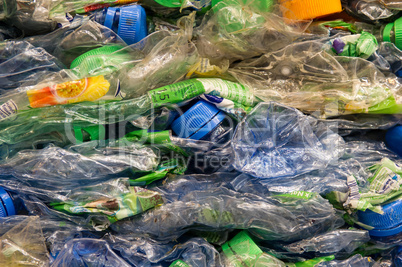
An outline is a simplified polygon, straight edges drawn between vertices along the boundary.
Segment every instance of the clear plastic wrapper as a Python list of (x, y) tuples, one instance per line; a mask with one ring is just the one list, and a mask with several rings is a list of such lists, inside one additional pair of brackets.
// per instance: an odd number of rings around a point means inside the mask
[(232, 145), (235, 157), (234, 166), (237, 170), (257, 177), (266, 178), (270, 178), (284, 176), (292, 176), (318, 169), (323, 169), (327, 166), (329, 162), (336, 160), (343, 154), (343, 141), (340, 136), (317, 122), (314, 118), (306, 116), (299, 111), (274, 102), (269, 103), (260, 103), (238, 126), (232, 140)]

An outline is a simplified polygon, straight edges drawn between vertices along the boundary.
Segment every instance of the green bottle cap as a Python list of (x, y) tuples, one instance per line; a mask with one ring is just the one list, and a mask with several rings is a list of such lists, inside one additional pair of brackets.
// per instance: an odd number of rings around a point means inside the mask
[[(83, 54), (78, 57), (71, 63), (70, 68), (72, 69), (77, 67), (81, 67), (81, 71), (89, 73), (93, 70), (98, 68), (104, 64), (104, 58), (95, 56), (100, 56), (109, 55), (125, 47), (121, 45), (108, 45), (102, 47), (91, 50)], [(130, 61), (129, 54), (125, 51), (120, 52), (122, 53), (118, 53), (118, 56), (111, 59), (116, 62), (114, 63), (118, 63), (126, 61)]]
[(398, 19), (394, 22), (394, 24), (395, 40), (395, 44), (398, 49), (402, 49), (402, 17)]
[(255, 243), (250, 237), (246, 231), (243, 231), (238, 234), (231, 240), (222, 245), (222, 249), (225, 255), (229, 258), (235, 258), (241, 261), (241, 263), (235, 265), (244, 266), (253, 266), (257, 259), (263, 252)]
[(394, 26), (394, 22), (388, 24), (384, 27), (383, 34), (383, 41), (387, 42), (391, 42), (391, 31), (393, 30)]

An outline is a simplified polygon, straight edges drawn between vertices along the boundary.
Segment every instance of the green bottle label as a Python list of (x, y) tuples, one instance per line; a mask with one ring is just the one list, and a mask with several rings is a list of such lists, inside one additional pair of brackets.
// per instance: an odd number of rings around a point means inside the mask
[(176, 83), (169, 85), (150, 91), (149, 94), (152, 100), (155, 105), (160, 105), (169, 103), (174, 104), (185, 100), (190, 99), (204, 93), (205, 91), (202, 83), (194, 79), (193, 80), (189, 80)]
[(151, 98), (153, 103), (158, 106), (159, 105), (170, 103), (172, 104), (184, 101), (193, 98), (202, 94), (207, 94), (221, 97), (246, 106), (253, 106), (255, 98), (253, 92), (247, 87), (241, 84), (228, 81), (216, 78), (203, 78), (199, 79), (192, 79), (176, 83), (152, 90), (148, 93)]

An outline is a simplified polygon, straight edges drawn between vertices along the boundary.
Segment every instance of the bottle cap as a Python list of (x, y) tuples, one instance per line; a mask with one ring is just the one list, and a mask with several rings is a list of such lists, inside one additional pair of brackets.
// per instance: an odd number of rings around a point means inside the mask
[[(102, 47), (91, 50), (81, 55), (75, 59), (73, 61), (70, 66), (71, 70), (72, 69), (78, 66), (79, 66), (89, 71), (93, 69), (98, 68), (103, 65), (102, 64), (102, 59), (94, 56), (101, 55), (108, 55), (113, 53), (125, 47), (121, 45), (107, 45)], [(128, 53), (124, 52), (121, 53), (127, 61), (131, 60), (128, 57)]]
[(115, 7), (108, 7), (106, 13), (104, 20), (104, 26), (114, 31), (116, 31), (114, 25), (116, 25), (115, 20), (116, 18), (116, 22), (118, 18), (117, 14), (119, 9)]
[(8, 192), (1, 187), (0, 188), (0, 200), (1, 198), (0, 205), (0, 217), (5, 217), (9, 216), (16, 215), (16, 212), (14, 204), (12, 199)]
[(340, 12), (342, 11), (342, 6), (340, 0), (329, 0), (325, 1), (321, 0), (281, 0), (280, 2), (284, 9), (283, 16), (288, 19), (305, 20), (313, 19), (315, 18)]
[(383, 34), (383, 41), (387, 42), (391, 42), (391, 31), (393, 30), (394, 26), (394, 22), (388, 24), (384, 27)]
[(402, 145), (401, 147), (402, 141), (402, 126), (395, 126), (387, 131), (385, 138), (387, 147), (402, 157)]
[(249, 236), (246, 231), (242, 231), (229, 241), (222, 245), (222, 249), (225, 255), (229, 258), (240, 258), (244, 262), (246, 266), (254, 266), (253, 261), (255, 261), (257, 257), (261, 255), (263, 252), (255, 243)]
[(136, 43), (140, 41), (147, 36), (147, 32), (146, 15), (144, 8), (138, 5), (134, 5), (130, 6), (125, 6), (120, 9), (120, 18), (119, 22), (118, 35), (129, 45)]
[(398, 49), (402, 49), (402, 17), (398, 19), (394, 22), (394, 24), (395, 42), (395, 44)]
[(124, 6), (119, 8), (109, 7), (106, 13), (104, 25), (114, 31), (129, 45), (133, 44), (138, 42), (147, 36), (147, 32), (146, 15), (145, 10), (142, 6), (138, 5), (132, 5), (128, 6)]
[(173, 122), (171, 127), (174, 132), (179, 136), (183, 138), (187, 138), (199, 140), (205, 136), (224, 120), (225, 116), (224, 112), (220, 111), (216, 106), (207, 102), (203, 100), (200, 100), (182, 115)]
[(377, 213), (370, 210), (367, 210), (363, 212), (359, 210), (358, 215), (359, 221), (370, 226), (374, 227), (374, 229), (369, 231), (370, 235), (375, 236), (388, 236), (395, 235), (402, 232), (402, 200), (398, 200), (384, 205), (382, 207), (384, 213), (382, 214)]

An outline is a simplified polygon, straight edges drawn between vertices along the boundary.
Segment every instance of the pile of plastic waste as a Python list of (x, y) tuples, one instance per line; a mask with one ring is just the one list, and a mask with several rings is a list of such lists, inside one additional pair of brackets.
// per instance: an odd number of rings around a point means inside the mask
[(371, 267), (402, 266), (402, 11), (402, 2), (395, 0), (0, 0), (0, 266), (136, 266), (203, 267), (224, 266), (247, 267), (261, 266), (278, 267), (348, 266)]

